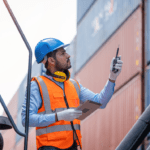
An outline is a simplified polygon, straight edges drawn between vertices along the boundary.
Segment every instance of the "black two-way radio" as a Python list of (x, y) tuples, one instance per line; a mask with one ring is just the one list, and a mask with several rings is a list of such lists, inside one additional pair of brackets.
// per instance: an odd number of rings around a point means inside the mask
[(119, 50), (119, 46), (118, 46), (115, 59), (114, 59), (113, 63), (113, 67), (112, 71), (115, 73), (116, 73), (120, 70), (114, 68), (117, 63), (117, 60), (120, 60), (120, 57), (118, 57)]

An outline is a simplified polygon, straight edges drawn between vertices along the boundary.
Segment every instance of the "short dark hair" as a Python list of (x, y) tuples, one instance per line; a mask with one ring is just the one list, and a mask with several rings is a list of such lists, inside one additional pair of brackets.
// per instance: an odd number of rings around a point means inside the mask
[[(47, 60), (49, 57), (53, 57), (56, 61), (56, 56), (57, 50), (52, 51), (54, 52), (49, 52), (47, 55)], [(48, 59), (45, 64), (45, 68), (47, 69), (48, 65)]]

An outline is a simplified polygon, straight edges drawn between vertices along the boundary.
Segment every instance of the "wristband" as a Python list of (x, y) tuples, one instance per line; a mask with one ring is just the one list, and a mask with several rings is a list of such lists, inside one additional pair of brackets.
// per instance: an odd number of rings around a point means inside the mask
[(115, 83), (115, 80), (111, 80), (109, 77), (109, 81)]

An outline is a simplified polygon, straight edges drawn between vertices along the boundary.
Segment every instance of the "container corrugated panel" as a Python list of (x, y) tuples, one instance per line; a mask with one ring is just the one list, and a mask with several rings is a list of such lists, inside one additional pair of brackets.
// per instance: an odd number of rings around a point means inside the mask
[(146, 0), (145, 3), (145, 11), (146, 9), (145, 14), (146, 14), (145, 17), (145, 39), (146, 45), (145, 43), (146, 49), (146, 54), (145, 52), (146, 56), (145, 54), (146, 58), (145, 56), (146, 59), (146, 63), (150, 62), (150, 41), (149, 43), (150, 39), (150, 0)]
[(146, 69), (145, 76), (145, 109), (150, 103), (150, 67), (149, 65)]
[(32, 128), (29, 133), (29, 137), (28, 148), (30, 150), (36, 150), (36, 128)]
[(76, 47), (76, 35), (70, 44), (66, 49), (66, 52), (70, 55), (71, 67), (69, 70), (71, 74), (71, 78), (74, 78), (75, 68), (75, 61)]
[[(150, 104), (150, 65), (146, 67), (145, 72), (145, 110), (147, 106), (148, 107)], [(148, 147), (150, 144), (150, 132), (149, 132), (145, 141), (145, 147)]]
[(115, 89), (117, 89), (127, 82), (135, 75), (140, 72), (141, 72), (142, 64), (142, 60), (141, 56), (142, 50), (142, 33), (141, 12), (141, 8), (139, 7), (128, 19), (119, 29), (105, 44), (90, 60), (75, 76), (78, 81), (84, 86), (88, 88), (94, 92), (100, 92), (103, 88), (107, 81), (109, 77), (110, 69), (110, 65), (113, 57), (115, 57), (117, 48), (119, 44), (119, 55), (121, 55), (122, 56), (123, 64), (122, 70), (116, 81), (116, 84)]
[[(2, 134), (4, 142), (4, 145), (3, 150), (13, 150), (13, 149), (15, 145), (15, 141), (16, 133), (14, 129), (13, 128), (8, 130), (3, 130)], [(15, 123), (16, 123), (17, 119), (18, 118), (13, 118)]]
[(141, 114), (141, 77), (142, 76), (138, 75), (134, 78), (127, 84), (117, 92), (115, 93), (109, 103), (106, 107), (105, 109), (99, 109), (84, 120), (81, 123), (81, 128), (82, 138), (83, 150), (115, 150), (115, 149), (119, 144), (134, 124), (137, 120)]
[[(19, 90), (17, 90), (13, 97), (7, 106), (8, 109), (12, 117), (12, 118), (16, 118), (17, 116), (17, 112), (18, 114), (17, 109), (18, 105), (17, 107), (18, 101), (18, 93), (19, 95), (18, 91)], [(6, 111), (4, 111), (2, 116), (6, 116), (7, 117), (6, 113), (4, 112)], [(4, 101), (5, 101), (5, 100), (4, 99)]]
[[(19, 130), (20, 131), (23, 133), (25, 133), (25, 126), (24, 128), (22, 124), (21, 111), (23, 110), (19, 110), (17, 116), (17, 127)], [(16, 135), (16, 143), (18, 143), (19, 142), (21, 138), (22, 138), (24, 137), (17, 134)]]
[[(16, 142), (15, 149), (16, 150), (23, 150), (24, 148), (24, 138), (22, 138), (17, 144)], [(34, 140), (33, 138), (32, 140)]]
[[(35, 128), (32, 128), (29, 133), (28, 138), (28, 150), (36, 150), (36, 135)], [(24, 138), (23, 138), (15, 145), (15, 149), (13, 150), (23, 150), (24, 148)]]
[(77, 32), (77, 50), (76, 61), (76, 72), (78, 72), (95, 52), (103, 45), (106, 41), (119, 27), (134, 10), (138, 7), (142, 0), (97, 0), (93, 5), (87, 14), (82, 20), (82, 22), (78, 25)]
[(77, 0), (77, 23), (79, 23), (87, 12), (92, 5), (96, 0)]

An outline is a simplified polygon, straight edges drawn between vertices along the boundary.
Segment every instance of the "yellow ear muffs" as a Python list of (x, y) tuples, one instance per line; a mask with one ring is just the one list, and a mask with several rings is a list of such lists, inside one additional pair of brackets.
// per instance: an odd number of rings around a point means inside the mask
[(53, 77), (55, 81), (62, 82), (64, 82), (66, 79), (66, 74), (65, 73), (60, 71), (57, 71), (53, 74), (57, 76), (58, 77)]
[(55, 77), (53, 75), (54, 80), (59, 82), (63, 82), (69, 79), (70, 77), (70, 72), (68, 70), (67, 74), (63, 72), (59, 71), (57, 71), (54, 73)]

